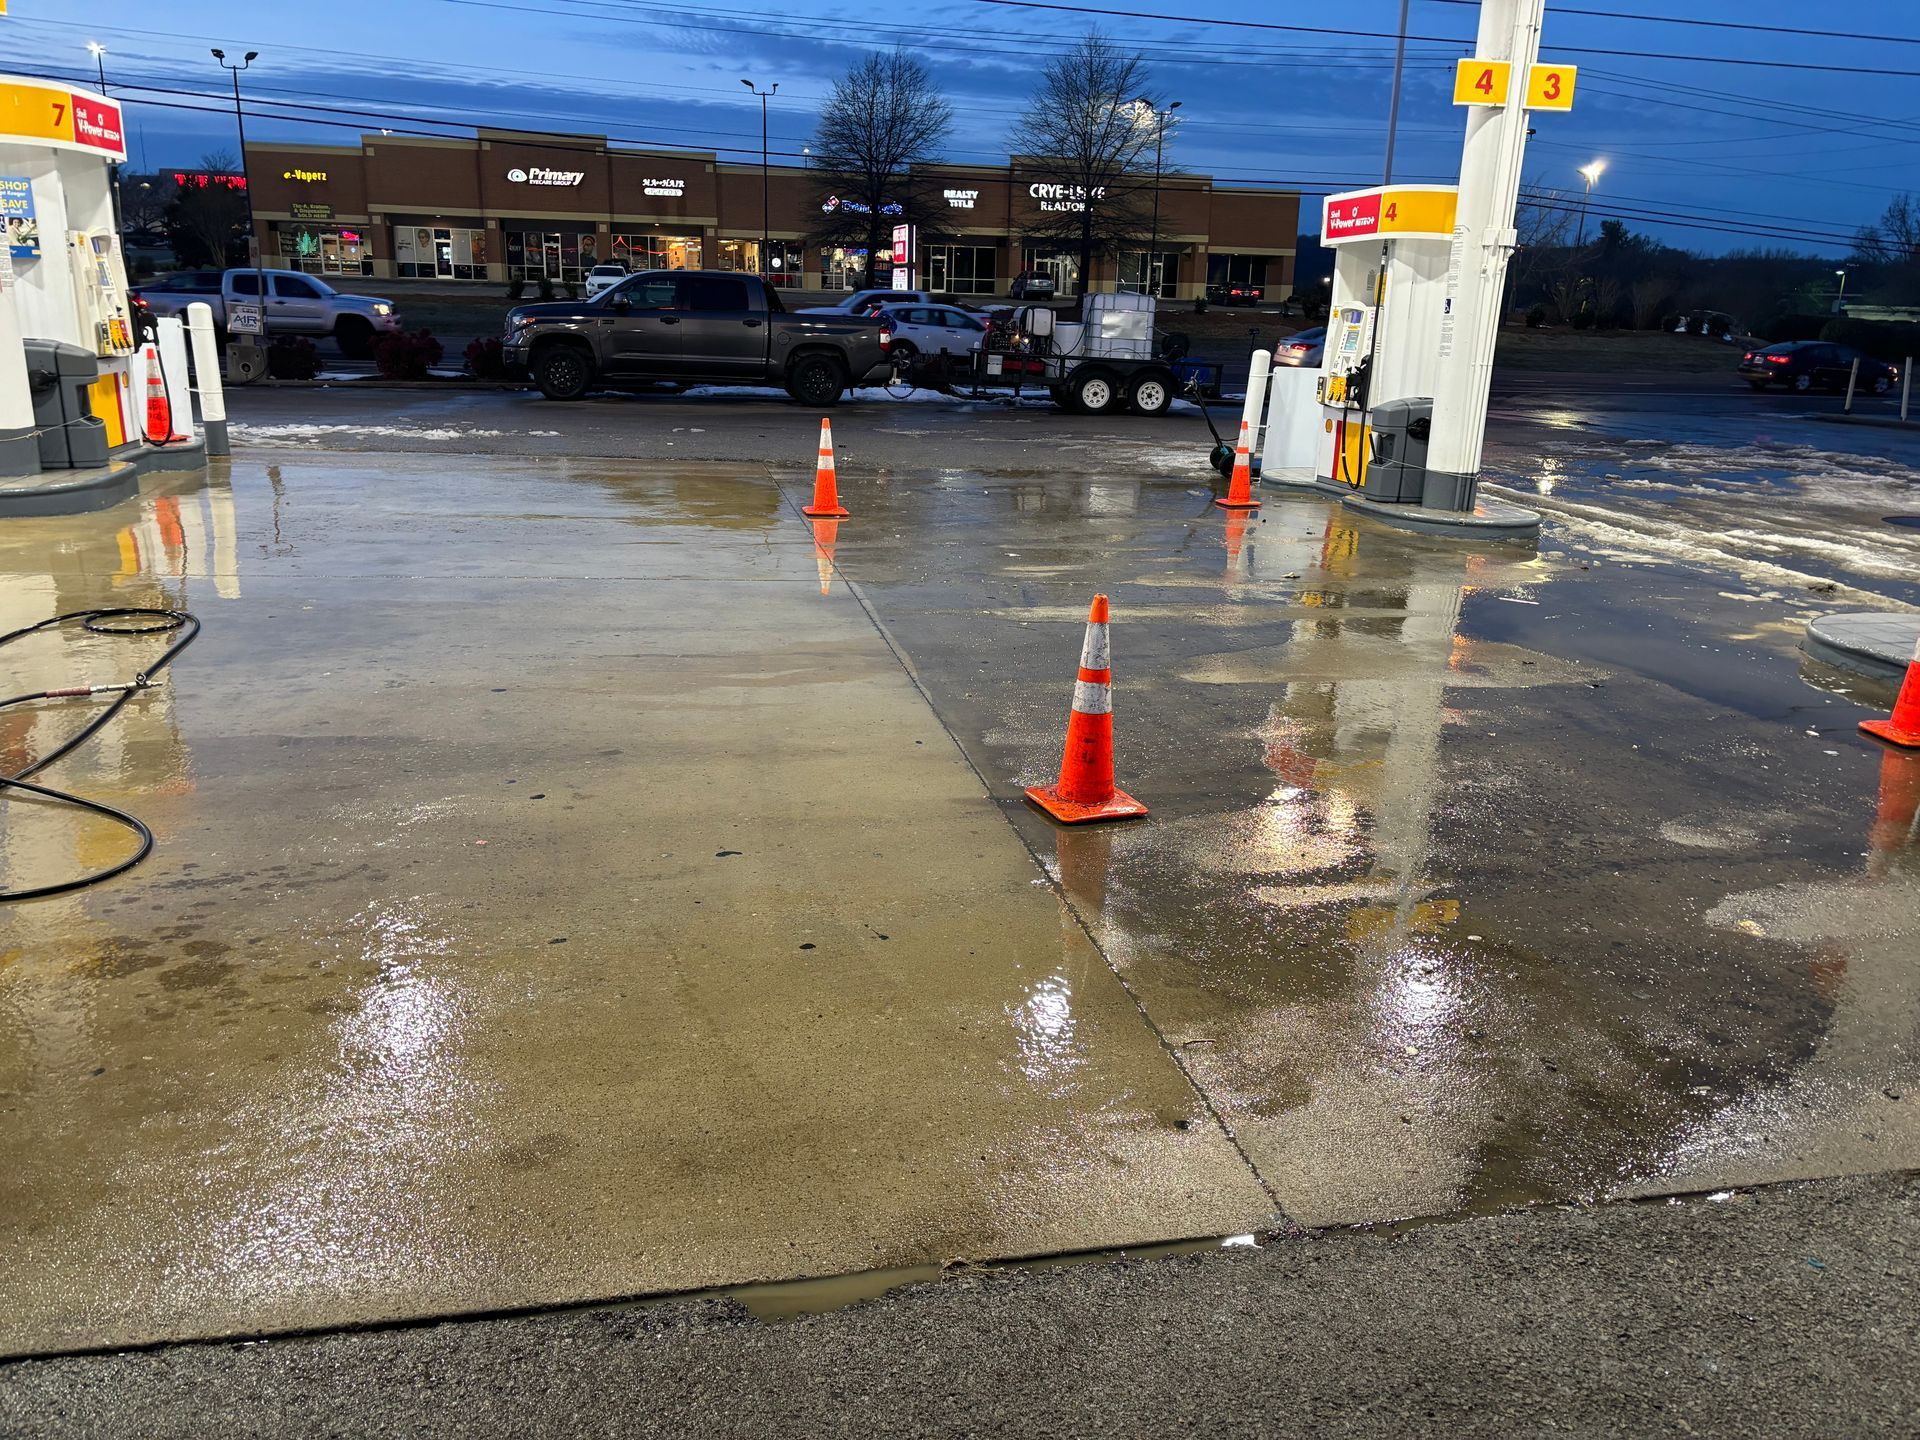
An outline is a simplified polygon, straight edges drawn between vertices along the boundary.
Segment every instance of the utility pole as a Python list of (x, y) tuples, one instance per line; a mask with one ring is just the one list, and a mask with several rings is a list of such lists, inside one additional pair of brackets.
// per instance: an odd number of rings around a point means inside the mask
[[(778, 82), (762, 92), (752, 80), (743, 78), (740, 82), (762, 100), (763, 136), (763, 232), (759, 271), (764, 279), (769, 269), (770, 227), (770, 189), (768, 115), (768, 101), (778, 90)], [(873, 260), (869, 257), (870, 267)]]
[[(1143, 282), (1148, 281), (1158, 257), (1159, 224), (1165, 129), (1173, 117), (1173, 112), (1180, 108), (1183, 102), (1173, 100), (1164, 112), (1154, 109), (1156, 132), (1156, 161), (1152, 213), (1151, 242), (1143, 267)], [(1159, 297), (1160, 284), (1153, 284), (1150, 292)], [(1152, 104), (1144, 98), (1136, 104)]]
[(248, 248), (254, 263), (260, 324), (260, 344), (265, 345), (268, 337), (267, 288), (260, 260), (259, 241), (256, 233), (249, 162), (247, 156), (244, 128), (244, 118), (239, 73), (248, 68), (259, 52), (248, 51), (240, 63), (228, 64), (223, 49), (213, 48), (210, 54), (232, 74), (234, 100), (242, 166), (243, 183), (246, 190)]

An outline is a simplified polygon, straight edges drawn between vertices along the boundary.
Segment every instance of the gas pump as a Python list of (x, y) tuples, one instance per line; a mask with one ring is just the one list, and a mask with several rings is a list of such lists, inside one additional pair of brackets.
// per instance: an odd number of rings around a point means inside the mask
[(137, 343), (118, 236), (104, 230), (90, 232), (76, 230), (67, 233), (71, 258), (70, 269), (80, 321), (89, 333), (94, 353), (101, 358), (132, 355)]
[(1382, 502), (1420, 502), (1422, 473), (1406, 461), (1424, 441), (1439, 358), (1449, 337), (1447, 288), (1456, 199), (1454, 187), (1392, 186), (1329, 196), (1323, 207), (1322, 243), (1336, 252), (1328, 329), (1318, 393), (1323, 419), (1315, 473), (1318, 488)]

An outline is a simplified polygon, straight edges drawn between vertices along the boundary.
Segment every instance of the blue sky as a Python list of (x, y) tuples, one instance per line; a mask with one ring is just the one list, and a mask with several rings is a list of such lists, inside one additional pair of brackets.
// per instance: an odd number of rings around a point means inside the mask
[[(216, 106), (226, 84), (207, 47), (261, 51), (245, 83), (257, 106), (332, 105), (308, 120), (249, 118), (249, 137), (349, 142), (363, 129), (449, 131), (476, 122), (570, 130), (758, 158), (760, 116), (740, 77), (781, 85), (771, 111), (772, 149), (797, 157), (832, 78), (869, 49), (902, 41), (926, 62), (960, 115), (948, 148), (952, 160), (1004, 160), (1009, 126), (1042, 63), (1093, 21), (1147, 56), (1158, 98), (1184, 102), (1168, 163), (1234, 182), (1296, 184), (1309, 193), (1376, 183), (1382, 162), (1398, 0), (1346, 0), (1338, 6), (1198, 0), (1208, 18), (1346, 29), (1335, 36), (1010, 8), (980, 0), (933, 0), (918, 9), (790, 0), (777, 18), (737, 0), (333, 0), (311, 6), (243, 0), (13, 0), (0, 24), (0, 69), (90, 75), (89, 38), (106, 45), (109, 88), (138, 83), (188, 93), (147, 95), (175, 106)], [(1537, 117), (1526, 172), (1537, 184), (1579, 191), (1578, 165), (1606, 158), (1593, 204), (1673, 243), (1710, 251), (1768, 246), (1835, 252), (1898, 191), (1920, 185), (1920, 46), (1629, 21), (1568, 10), (1676, 13), (1656, 0), (1549, 0), (1543, 55), (1581, 66), (1575, 112)], [(1452, 59), (1470, 52), (1478, 7), (1460, 0), (1412, 0), (1409, 48), (1395, 177), (1454, 179), (1464, 114), (1450, 104)], [(1920, 14), (1903, 5), (1808, 6), (1801, 0), (1696, 0), (1679, 14), (1740, 24), (1895, 33), (1920, 39)], [(128, 115), (137, 157), (153, 168), (193, 163), (206, 150), (234, 145), (231, 115), (133, 102)], [(1720, 63), (1730, 59), (1838, 67), (1828, 71)], [(1128, 8), (1176, 14), (1189, 7), (1139, 0)]]

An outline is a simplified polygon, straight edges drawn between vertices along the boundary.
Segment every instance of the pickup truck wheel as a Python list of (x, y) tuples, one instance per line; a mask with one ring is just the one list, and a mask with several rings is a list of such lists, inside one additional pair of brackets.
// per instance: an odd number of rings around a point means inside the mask
[(374, 332), (371, 322), (356, 316), (343, 316), (336, 323), (334, 336), (344, 356), (355, 359), (364, 358), (369, 354)]
[(1166, 413), (1174, 399), (1171, 375), (1148, 370), (1135, 377), (1129, 391), (1129, 403), (1136, 414), (1148, 417), (1157, 417)]
[(836, 405), (847, 386), (846, 372), (838, 359), (828, 355), (815, 354), (798, 357), (789, 368), (785, 388), (794, 400), (809, 407), (824, 408)]
[(547, 345), (532, 361), (531, 372), (535, 384), (545, 398), (552, 400), (573, 400), (581, 398), (586, 392), (593, 378), (593, 362), (584, 350), (571, 344)]
[(1115, 379), (1106, 371), (1095, 369), (1079, 371), (1069, 382), (1069, 391), (1076, 409), (1090, 415), (1099, 415), (1112, 410), (1118, 402), (1119, 394)]

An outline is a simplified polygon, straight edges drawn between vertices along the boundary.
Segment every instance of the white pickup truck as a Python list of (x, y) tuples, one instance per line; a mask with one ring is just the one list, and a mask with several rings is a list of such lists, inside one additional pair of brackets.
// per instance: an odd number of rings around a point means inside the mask
[(238, 268), (221, 271), (204, 270), (175, 272), (134, 288), (134, 293), (149, 305), (156, 316), (184, 316), (187, 305), (197, 301), (210, 305), (216, 327), (226, 331), (230, 305), (258, 306), (261, 278), (268, 284), (265, 320), (268, 339), (278, 335), (333, 336), (347, 356), (364, 355), (375, 334), (403, 328), (396, 305), (388, 299), (337, 292), (317, 276), (289, 270)]

